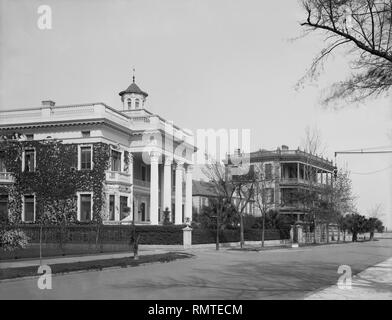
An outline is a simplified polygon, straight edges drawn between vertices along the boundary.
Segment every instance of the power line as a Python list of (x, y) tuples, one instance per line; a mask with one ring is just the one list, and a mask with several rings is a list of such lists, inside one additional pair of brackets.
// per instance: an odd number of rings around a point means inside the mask
[(362, 148), (346, 150), (342, 150), (341, 152), (357, 152), (365, 150), (374, 150), (381, 149), (392, 148), (392, 145), (388, 145), (384, 146), (372, 147)]
[(361, 150), (359, 151), (339, 151), (335, 152), (335, 157), (339, 154), (383, 154), (392, 153), (392, 150), (385, 150), (369, 151), (365, 151)]
[(378, 170), (369, 172), (351, 172), (351, 174), (364, 175), (369, 175), (377, 173), (388, 170), (392, 168), (392, 165), (383, 169)]

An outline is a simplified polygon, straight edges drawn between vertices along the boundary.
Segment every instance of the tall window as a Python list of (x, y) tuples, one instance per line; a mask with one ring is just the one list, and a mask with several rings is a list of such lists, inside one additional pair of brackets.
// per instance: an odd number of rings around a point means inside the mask
[(139, 107), (139, 101), (140, 103), (139, 99), (136, 99), (135, 102), (135, 108), (138, 109)]
[(127, 99), (127, 103), (128, 109), (131, 109), (131, 99)]
[(268, 180), (272, 180), (272, 164), (265, 164), (265, 179)]
[(81, 154), (80, 161), (81, 161), (80, 166), (81, 170), (90, 170), (92, 167), (92, 160), (91, 162), (92, 154), (92, 147), (90, 146), (82, 146), (80, 149), (80, 156)]
[(28, 222), (33, 222), (35, 218), (35, 216), (34, 195), (25, 195), (24, 198), (24, 217), (23, 221)]
[(114, 195), (110, 195), (109, 198), (109, 220), (113, 221), (114, 219), (115, 221), (115, 197)]
[(0, 195), (0, 221), (7, 221), (8, 219), (8, 195)]
[(272, 188), (266, 188), (266, 202), (267, 204), (271, 204), (274, 203), (274, 189)]
[(5, 164), (5, 159), (1, 158), (1, 155), (0, 158), (0, 172), (7, 172)]
[(128, 201), (128, 197), (124, 196), (120, 196), (120, 220), (121, 220), (128, 216), (129, 212), (127, 212), (125, 208), (129, 207), (127, 205)]
[(141, 168), (142, 181), (146, 181), (146, 168), (147, 167), (143, 166)]
[(114, 171), (121, 171), (121, 152), (120, 152), (113, 150), (111, 152), (111, 170)]
[(80, 221), (91, 221), (92, 215), (92, 195), (90, 194), (80, 194)]
[(35, 170), (35, 150), (33, 149), (26, 149), (24, 155), (24, 162), (25, 166), (24, 167), (24, 171), (30, 172), (34, 172)]

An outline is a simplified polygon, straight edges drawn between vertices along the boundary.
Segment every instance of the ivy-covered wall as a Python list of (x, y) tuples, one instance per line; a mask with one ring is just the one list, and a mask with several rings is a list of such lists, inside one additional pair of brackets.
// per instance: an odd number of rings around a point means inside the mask
[[(110, 156), (110, 145), (102, 143), (93, 143), (93, 170), (78, 170), (78, 144), (64, 144), (54, 141), (49, 142), (33, 141), (11, 141), (0, 148), (1, 156), (4, 160), (8, 172), (13, 174), (15, 181), (14, 185), (0, 185), (0, 193), (9, 193), (9, 201), (10, 223), (17, 223), (21, 221), (22, 207), (22, 195), (35, 193), (36, 199), (36, 221), (48, 223), (77, 222), (77, 192), (93, 192), (93, 222), (102, 222), (102, 208), (104, 203), (103, 184), (105, 180), (105, 172), (108, 168)], [(22, 155), (25, 148), (34, 148), (36, 153), (36, 172), (22, 172)]]

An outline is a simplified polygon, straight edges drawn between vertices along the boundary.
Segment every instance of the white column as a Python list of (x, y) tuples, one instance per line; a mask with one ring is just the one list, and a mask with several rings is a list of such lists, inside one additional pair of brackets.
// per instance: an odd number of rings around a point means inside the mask
[(183, 163), (178, 161), (176, 165), (175, 178), (175, 224), (182, 224), (182, 183)]
[(133, 153), (129, 152), (129, 163), (128, 170), (130, 181), (131, 186), (130, 189), (130, 197), (129, 202), (130, 212), (132, 219), (132, 220), (136, 219), (136, 215), (134, 211), (133, 205), (134, 201), (133, 186), (133, 163), (134, 159), (132, 154)]
[(170, 212), (171, 210), (171, 203), (172, 185), (171, 181), (172, 175), (172, 171), (171, 167), (172, 163), (172, 159), (168, 157), (165, 158), (164, 169), (164, 191), (163, 189), (164, 200), (163, 211), (165, 211), (167, 207)]
[(192, 165), (188, 165), (186, 169), (186, 192), (185, 197), (186, 195), (185, 204), (185, 213), (184, 218), (185, 216), (185, 223), (189, 217), (190, 222), (191, 220), (192, 222), (192, 175), (193, 167)]
[(150, 178), (150, 221), (152, 225), (157, 225), (158, 223), (158, 216), (159, 198), (158, 189), (158, 166), (159, 154), (156, 152), (151, 152), (150, 155), (150, 163), (151, 167)]

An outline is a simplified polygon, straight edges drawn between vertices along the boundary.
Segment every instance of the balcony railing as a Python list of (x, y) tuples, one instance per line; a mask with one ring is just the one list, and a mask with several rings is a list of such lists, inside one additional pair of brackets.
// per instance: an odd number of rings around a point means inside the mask
[(130, 183), (130, 174), (125, 172), (111, 171), (107, 171), (106, 174), (106, 181), (110, 182), (114, 182), (116, 183), (120, 182), (125, 183)]
[(12, 183), (14, 182), (14, 178), (12, 174), (13, 173), (7, 172), (0, 172), (0, 183)]
[(281, 184), (303, 184), (307, 185), (320, 186), (320, 187), (329, 185), (330, 183), (330, 181), (328, 181), (328, 183), (325, 181), (324, 180), (322, 184), (320, 181), (311, 181), (306, 179), (296, 178), (281, 178), (280, 181)]
[(133, 179), (134, 181), (134, 185), (141, 186), (141, 187), (150, 188), (150, 182), (148, 181), (146, 181), (138, 179)]

